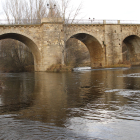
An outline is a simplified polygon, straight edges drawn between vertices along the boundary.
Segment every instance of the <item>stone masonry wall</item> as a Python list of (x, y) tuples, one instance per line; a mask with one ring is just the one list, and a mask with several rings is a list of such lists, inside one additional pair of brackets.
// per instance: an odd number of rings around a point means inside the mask
[[(88, 51), (89, 49), (91, 63), (92, 67), (104, 67), (108, 66), (115, 65), (123, 61), (122, 48), (124, 39), (128, 37), (129, 36), (136, 35), (134, 36), (140, 37), (140, 25), (131, 25), (113, 24), (91, 25), (78, 24), (72, 25), (68, 25), (67, 28), (67, 34), (64, 36), (64, 28), (62, 20), (56, 20), (58, 21), (50, 20), (49, 20), (45, 18), (40, 25), (0, 25), (0, 39), (4, 39), (9, 38), (16, 39), (22, 42), (28, 46), (31, 50), (33, 54), (34, 57), (35, 71), (46, 71), (48, 67), (61, 61), (62, 53), (60, 42), (64, 45), (63, 39), (64, 37), (68, 40), (69, 38), (74, 37), (80, 38), (81, 36), (79, 35), (86, 35), (83, 41), (82, 42), (87, 45)], [(133, 44), (135, 47), (136, 45), (135, 50), (136, 52), (140, 52), (139, 47), (140, 49), (140, 45), (134, 43), (133, 39), (131, 39), (131, 43), (128, 44)], [(139, 61), (140, 54), (136, 53), (136, 57), (134, 57)], [(87, 41), (86, 39), (87, 36)]]

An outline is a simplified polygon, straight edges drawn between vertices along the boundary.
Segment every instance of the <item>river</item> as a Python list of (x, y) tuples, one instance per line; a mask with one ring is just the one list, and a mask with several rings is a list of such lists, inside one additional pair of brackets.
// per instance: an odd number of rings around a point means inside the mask
[(0, 139), (5, 140), (81, 140), (139, 140), (140, 138), (140, 67), (136, 67), (129, 69), (125, 68), (119, 69), (106, 69), (90, 71), (73, 72), (63, 73), (48, 73), (44, 72), (26, 73), (0, 73), (0, 80), (3, 85), (3, 89), (0, 89)]

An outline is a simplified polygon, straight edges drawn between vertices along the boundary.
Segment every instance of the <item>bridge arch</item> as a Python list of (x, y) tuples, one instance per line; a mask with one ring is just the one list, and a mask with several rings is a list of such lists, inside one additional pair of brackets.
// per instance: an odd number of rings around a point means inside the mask
[(101, 45), (103, 47), (102, 43), (103, 45), (103, 36), (101, 34), (100, 37), (96, 34), (98, 33), (86, 31), (75, 31), (74, 29), (74, 32), (71, 28), (72, 32), (70, 32), (67, 36), (67, 40), (73, 36), (77, 34), (83, 34), (81, 33), (86, 34), (87, 34), (92, 36), (98, 40), (98, 41)]
[(126, 36), (123, 38), (122, 47), (122, 56), (124, 64), (126, 62), (131, 64), (132, 65), (139, 65), (140, 63), (140, 37), (137, 35), (132, 35), (134, 34)]
[(25, 34), (17, 32), (4, 32), (0, 34), (0, 40), (5, 39), (14, 39), (19, 41), (23, 43), (28, 47), (29, 47), (33, 55), (34, 59), (34, 68), (36, 72), (37, 69), (37, 65), (40, 65), (41, 63), (41, 54), (36, 43), (35, 42), (32, 38)]
[(90, 56), (91, 66), (92, 68), (96, 68), (105, 66), (105, 57), (104, 48), (103, 48), (101, 43), (93, 36), (89, 34), (85, 33), (77, 33), (72, 35), (68, 38), (75, 38), (79, 40), (85, 44), (89, 51)]

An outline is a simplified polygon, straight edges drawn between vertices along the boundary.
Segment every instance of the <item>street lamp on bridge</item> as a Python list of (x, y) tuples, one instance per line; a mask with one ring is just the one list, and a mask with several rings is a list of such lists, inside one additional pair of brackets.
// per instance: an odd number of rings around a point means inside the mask
[(90, 17), (89, 20), (91, 21), (91, 25), (92, 23), (95, 19), (96, 18), (91, 19)]
[(48, 7), (51, 11), (51, 18), (52, 16), (52, 10), (55, 9), (56, 5), (57, 4), (52, 5), (55, 7), (51, 7), (53, 6), (49, 4), (47, 4), (47, 9)]

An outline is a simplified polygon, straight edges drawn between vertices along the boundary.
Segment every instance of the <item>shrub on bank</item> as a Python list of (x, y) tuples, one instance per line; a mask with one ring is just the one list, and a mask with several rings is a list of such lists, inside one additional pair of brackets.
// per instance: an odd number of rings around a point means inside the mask
[(119, 68), (127, 67), (125, 68), (130, 68), (132, 66), (129, 64), (118, 64), (114, 65), (107, 66), (104, 68), (116, 68), (119, 67), (117, 68), (121, 67)]
[(30, 65), (28, 66), (25, 67), (25, 72), (34, 72), (34, 65)]
[(48, 68), (47, 71), (48, 72), (65, 72), (70, 71), (68, 72), (72, 71), (73, 66), (72, 68), (72, 66), (68, 66), (60, 64), (54, 64)]

